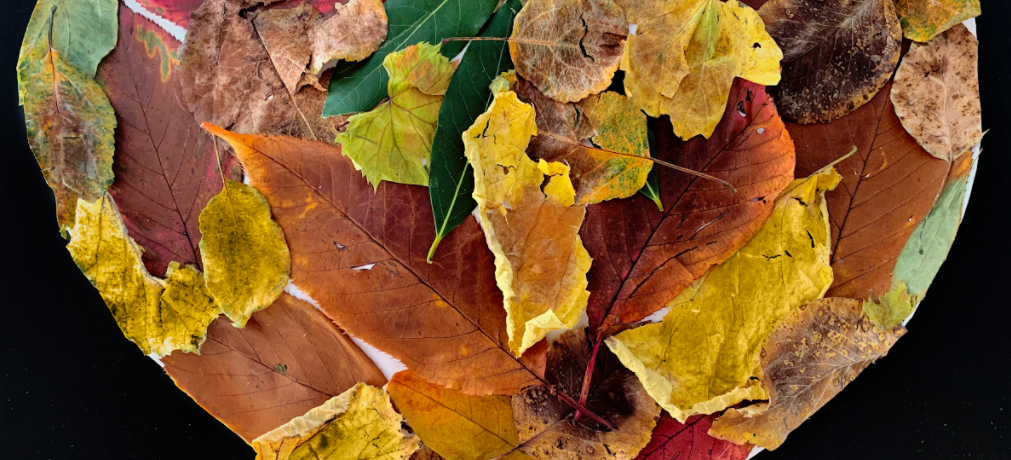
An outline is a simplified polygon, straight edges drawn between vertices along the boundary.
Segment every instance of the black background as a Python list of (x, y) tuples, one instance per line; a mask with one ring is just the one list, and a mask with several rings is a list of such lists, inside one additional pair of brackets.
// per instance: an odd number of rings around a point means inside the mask
[[(27, 144), (22, 110), (18, 106), (15, 71), (20, 43), (35, 0), (0, 0), (0, 204), (0, 250), (4, 255), (0, 267), (0, 459), (253, 459), (254, 451), (177, 389), (156, 363), (141, 354), (134, 344), (124, 339), (100, 297), (71, 260), (57, 229), (53, 197)], [(1011, 254), (1010, 156), (1011, 97), (1004, 80), (1011, 75), (1011, 3), (1000, 0), (987, 1), (979, 21), (980, 71), (984, 127), (988, 131), (970, 206), (950, 255), (904, 336), (887, 357), (874, 365), (794, 433), (780, 450), (757, 457), (765, 460), (896, 459), (1011, 459), (1011, 400), (1011, 306), (1005, 297), (1011, 278), (1007, 265)]]

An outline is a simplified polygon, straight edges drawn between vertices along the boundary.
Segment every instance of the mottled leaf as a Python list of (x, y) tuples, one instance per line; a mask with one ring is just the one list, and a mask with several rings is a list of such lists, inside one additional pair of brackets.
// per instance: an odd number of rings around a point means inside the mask
[(892, 0), (771, 0), (759, 10), (769, 32), (784, 51), (783, 78), (775, 92), (779, 108), (785, 119), (802, 123), (825, 123), (839, 118), (869, 102), (889, 81), (899, 60), (902, 35)]
[(884, 330), (874, 325), (863, 313), (860, 300), (833, 298), (814, 301), (792, 312), (775, 329), (764, 346), (761, 360), (763, 384), (767, 387), (771, 398), (766, 411), (749, 417), (732, 408), (713, 423), (709, 433), (717, 437), (739, 443), (749, 442), (768, 449), (775, 449), (783, 443), (789, 433), (824, 405), (869, 365), (886, 354), (891, 347), (906, 331), (902, 327), (892, 330)]
[(900, 20), (904, 36), (912, 40), (920, 42), (927, 42), (943, 32), (964, 21), (980, 15), (981, 9), (979, 0), (894, 0)]
[(730, 442), (717, 439), (707, 434), (716, 416), (697, 416), (690, 418), (683, 424), (664, 413), (658, 422), (650, 442), (640, 453), (636, 460), (746, 460), (753, 447), (748, 444), (740, 445)]
[[(117, 8), (118, 2), (114, 0), (39, 0), (36, 4), (26, 30), (18, 62), (28, 59), (39, 59), (41, 55), (30, 57), (38, 48), (51, 46), (65, 62), (89, 77), (94, 77), (100, 61), (116, 46), (118, 34)], [(29, 80), (18, 78), (23, 87)]]

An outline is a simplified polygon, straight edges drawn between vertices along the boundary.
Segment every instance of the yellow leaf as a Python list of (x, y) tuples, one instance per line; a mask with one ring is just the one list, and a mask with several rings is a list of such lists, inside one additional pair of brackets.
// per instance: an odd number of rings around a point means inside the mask
[[(537, 133), (534, 108), (519, 101), (514, 91), (498, 92), (487, 113), (481, 115), (463, 136), (466, 155), (474, 169), (475, 187), (473, 194), (487, 242), (495, 257), (497, 283), (504, 296), (510, 348), (517, 357), (552, 330), (572, 328), (584, 310), (588, 297), (586, 274), (590, 267), (591, 260), (578, 235), (585, 212), (585, 206), (572, 206), (574, 190), (568, 176), (568, 167), (560, 163), (534, 162), (525, 153), (531, 137)], [(542, 192), (541, 187), (547, 177), (548, 181)]]
[(190, 265), (180, 269), (177, 262), (170, 263), (166, 282), (152, 276), (146, 270), (141, 259), (141, 249), (129, 236), (112, 198), (107, 195), (93, 203), (77, 200), (76, 223), (71, 231), (72, 239), (68, 247), (72, 257), (87, 277), (98, 289), (125, 336), (139, 346), (144, 353), (165, 356), (176, 350), (197, 353), (205, 337), (207, 327), (221, 312), (204, 286), (202, 274)]
[(725, 2), (714, 0), (669, 0), (639, 4), (630, 0), (619, 0), (630, 23), (637, 23), (637, 34), (629, 37), (622, 69), (626, 71), (625, 86), (630, 99), (651, 116), (670, 115), (674, 126), (674, 132), (685, 140), (699, 134), (709, 138), (722, 118), (734, 77), (740, 77), (762, 85), (777, 85), (780, 78), (779, 68), (783, 53), (766, 31), (762, 20), (754, 10), (736, 0)]
[(895, 4), (900, 20), (904, 36), (914, 41), (923, 42), (929, 41), (937, 35), (962, 22), (981, 14), (981, 8), (979, 0), (896, 0)]
[(404, 50), (388, 54), (383, 64), (390, 76), (388, 88), (390, 99), (369, 112), (352, 116), (345, 132), (338, 135), (337, 142), (341, 143), (343, 151), (375, 188), (384, 180), (402, 184), (428, 185), (428, 163), (443, 98), (456, 67), (440, 54), (441, 45), (419, 43)]
[[(265, 198), (250, 186), (226, 179), (222, 192), (209, 201), (199, 216), (199, 227), (203, 237), (199, 246), (205, 270), (205, 277), (207, 288), (220, 305), (223, 313), (238, 327), (243, 327), (252, 313), (268, 306), (279, 297), (288, 281), (290, 268), (290, 256), (281, 228), (271, 219), (270, 208)], [(213, 134), (221, 136), (220, 127), (205, 127)], [(243, 146), (232, 144), (237, 149)]]
[(401, 430), (402, 418), (393, 408), (388, 394), (383, 390), (360, 382), (354, 387), (332, 398), (322, 405), (253, 440), (252, 445), (257, 454), (257, 460), (314, 460), (322, 458), (329, 460), (407, 460), (418, 448), (418, 438), (412, 435), (405, 435)]
[(884, 296), (863, 301), (863, 310), (873, 323), (885, 329), (891, 329), (895, 327), (912, 314), (919, 300), (910, 295), (905, 282), (902, 281)]
[(716, 267), (668, 305), (672, 308), (660, 323), (643, 326), (608, 338), (607, 344), (625, 366), (635, 372), (651, 396), (675, 418), (683, 423), (690, 415), (715, 413), (743, 400), (765, 399), (767, 395), (756, 379), (761, 346), (779, 320), (805, 302), (822, 297), (834, 280), (830, 266), (829, 227), (824, 192), (835, 187), (841, 178), (833, 169), (820, 171), (808, 179), (794, 181), (778, 198), (772, 215), (756, 236), (734, 256)]
[[(623, 95), (608, 91), (587, 99), (580, 103), (596, 132), (591, 139), (594, 144), (605, 150), (644, 157), (650, 157), (646, 115), (631, 101)], [(627, 198), (635, 194), (644, 186), (653, 163), (622, 156), (610, 155), (605, 168), (608, 172), (593, 193), (583, 198), (584, 203), (590, 204), (618, 198)]]

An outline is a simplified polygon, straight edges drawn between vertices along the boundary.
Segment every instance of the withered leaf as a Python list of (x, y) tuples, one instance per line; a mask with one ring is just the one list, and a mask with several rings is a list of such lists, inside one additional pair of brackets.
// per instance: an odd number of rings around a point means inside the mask
[(640, 453), (636, 460), (745, 460), (752, 450), (752, 446), (748, 444), (741, 445), (711, 437), (708, 432), (716, 415), (698, 416), (691, 417), (683, 424), (674, 419), (667, 413), (663, 413), (653, 432), (653, 436), (649, 443)]
[(311, 31), (315, 30), (321, 20), (321, 13), (308, 3), (302, 3), (294, 8), (286, 9), (272, 9), (258, 13), (253, 20), (253, 25), (260, 40), (285, 88), (293, 95), (305, 83), (313, 82), (303, 80), (312, 57), (313, 49), (309, 38)]
[(966, 20), (980, 15), (981, 9), (979, 0), (894, 0), (897, 9), (903, 31), (905, 37), (918, 42), (927, 42), (952, 27)]
[[(191, 18), (191, 14), (203, 4), (205, 0), (136, 0), (140, 5), (149, 11), (162, 17), (175, 24), (185, 28), (189, 26)], [(338, 2), (331, 0), (309, 0), (307, 1), (322, 13), (326, 14), (330, 13)], [(244, 0), (243, 7), (248, 8), (256, 6), (259, 4), (272, 4), (281, 0)]]
[(516, 17), (509, 47), (517, 73), (530, 81), (547, 96), (561, 102), (574, 102), (607, 89), (624, 53), (624, 44), (628, 31), (628, 24), (620, 7), (611, 0), (529, 0)]
[(330, 60), (360, 61), (367, 58), (377, 50), (387, 37), (388, 29), (388, 20), (382, 0), (349, 0), (346, 5), (337, 4), (337, 10), (335, 14), (310, 32), (312, 55), (309, 74), (318, 76)]
[(779, 109), (785, 119), (802, 123), (824, 123), (837, 119), (869, 102), (891, 78), (900, 57), (902, 33), (892, 0), (772, 0), (763, 5), (759, 12), (769, 32), (783, 50), (784, 60), (781, 81), (775, 92)]
[(864, 313), (860, 301), (852, 299), (832, 298), (814, 301), (796, 310), (783, 320), (766, 342), (761, 359), (763, 382), (771, 397), (766, 411), (749, 417), (736, 409), (730, 409), (713, 423), (709, 434), (738, 443), (751, 443), (769, 449), (775, 449), (783, 443), (789, 433), (824, 405), (869, 365), (884, 355), (905, 332), (903, 327), (886, 331), (874, 325)]
[(360, 382), (382, 387), (387, 380), (376, 366), (351, 340), (348, 336), (311, 305), (285, 293), (269, 308), (255, 313), (243, 329), (233, 328), (227, 318), (221, 317), (211, 324), (200, 355), (175, 352), (163, 359), (166, 371), (176, 384), (206, 410), (248, 442), (342, 393)]
[(895, 111), (904, 127), (928, 153), (949, 162), (970, 151), (983, 138), (977, 69), (978, 51), (978, 41), (964, 25), (957, 25), (925, 44), (913, 43), (895, 75), (895, 81), (890, 94)]

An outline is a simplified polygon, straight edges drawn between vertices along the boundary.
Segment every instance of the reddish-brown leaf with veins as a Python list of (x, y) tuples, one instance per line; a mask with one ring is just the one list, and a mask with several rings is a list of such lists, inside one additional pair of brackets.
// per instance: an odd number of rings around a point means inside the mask
[(691, 417), (683, 424), (672, 418), (668, 413), (664, 412), (656, 427), (653, 431), (653, 437), (649, 443), (639, 454), (636, 460), (746, 460), (753, 447), (749, 444), (739, 445), (712, 437), (707, 433), (717, 415), (699, 416)]
[(387, 380), (376, 366), (351, 340), (348, 336), (311, 305), (285, 293), (269, 307), (254, 314), (243, 329), (234, 328), (226, 317), (220, 317), (210, 327), (200, 355), (177, 352), (163, 359), (166, 370), (175, 383), (210, 413), (248, 442), (339, 395), (359, 382), (381, 387)]
[(903, 128), (889, 99), (890, 84), (869, 102), (846, 116), (828, 124), (808, 125), (787, 125), (797, 148), (797, 176), (804, 176), (843, 156), (857, 146), (858, 152), (835, 167), (843, 178), (836, 190), (826, 193), (833, 243), (832, 260), (835, 281), (826, 296), (866, 299), (870, 294), (883, 295), (891, 289), (891, 279), (896, 260), (914, 230), (929, 212), (944, 182), (949, 169), (948, 162), (930, 156)]

